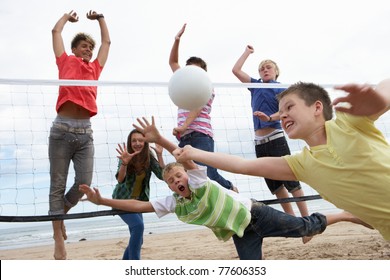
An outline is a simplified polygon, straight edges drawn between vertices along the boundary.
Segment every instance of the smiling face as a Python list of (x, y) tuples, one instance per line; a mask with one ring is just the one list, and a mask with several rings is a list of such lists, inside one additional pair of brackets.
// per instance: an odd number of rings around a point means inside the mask
[(135, 132), (131, 134), (131, 138), (130, 142), (132, 150), (135, 152), (137, 152), (142, 151), (145, 145), (145, 143), (144, 138), (142, 134), (138, 132)]
[(81, 40), (77, 46), (73, 48), (72, 47), (72, 52), (76, 57), (80, 57), (84, 60), (82, 61), (88, 62), (92, 59), (93, 51), (93, 45), (90, 43), (84, 40)]
[(318, 106), (319, 105), (317, 102), (310, 106), (306, 105), (304, 100), (302, 99), (296, 94), (292, 92), (282, 98), (279, 102), (279, 112), (281, 120), (282, 127), (290, 139), (301, 139), (305, 140), (311, 134), (316, 118)]
[(279, 102), (279, 112), (282, 125), (283, 128), (291, 139), (300, 139), (304, 140), (311, 146), (323, 144), (326, 140), (325, 122), (332, 119), (333, 115), (331, 100), (326, 90), (321, 86), (311, 83), (298, 82), (298, 83), (292, 85), (276, 96)]
[(188, 175), (184, 168), (184, 167), (179, 164), (174, 163), (166, 166), (164, 171), (163, 176), (164, 181), (168, 184), (169, 188), (174, 192), (179, 195), (186, 198), (190, 198), (191, 196), (191, 191), (189, 190), (188, 183)]

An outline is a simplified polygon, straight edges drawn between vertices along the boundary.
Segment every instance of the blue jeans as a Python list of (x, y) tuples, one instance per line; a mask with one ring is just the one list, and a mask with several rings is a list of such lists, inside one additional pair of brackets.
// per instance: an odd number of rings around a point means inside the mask
[[(69, 209), (76, 205), (84, 194), (79, 191), (79, 184), (85, 184), (90, 185), (92, 181), (93, 171), (94, 149), (92, 132), (89, 122), (89, 127), (77, 128), (83, 130), (89, 129), (86, 133), (73, 133), (66, 130), (70, 128), (67, 124), (62, 124), (62, 128), (55, 127), (53, 122), (50, 132), (49, 143), (50, 179), (49, 208), (49, 215), (65, 214), (65, 206)], [(65, 195), (69, 167), (72, 160), (75, 172), (74, 184)]]
[(144, 225), (142, 213), (130, 213), (128, 214), (123, 214), (119, 215), (121, 218), (128, 226), (130, 234), (130, 237), (128, 245), (125, 250), (122, 259), (125, 260), (141, 260), (141, 247), (143, 243)]
[(241, 238), (236, 235), (233, 236), (234, 243), (238, 254), (241, 260), (259, 260), (262, 256), (262, 248), (263, 238), (268, 237), (295, 237), (312, 236), (321, 233), (326, 229), (327, 223), (326, 217), (319, 213), (313, 213), (312, 215), (305, 217), (296, 217), (277, 210), (260, 202), (253, 202), (251, 212), (251, 221), (247, 228), (245, 229), (244, 236)]
[[(214, 142), (213, 138), (203, 133), (197, 132), (195, 131), (182, 137), (181, 138), (178, 146), (183, 147), (186, 145), (190, 145), (201, 150), (210, 152), (214, 152)], [(207, 176), (212, 180), (216, 181), (222, 186), (227, 189), (231, 189), (233, 186), (231, 182), (227, 180), (219, 174), (217, 169), (213, 167), (202, 164), (204, 163), (195, 162), (200, 165), (207, 166)]]
[[(269, 142), (255, 146), (256, 156), (257, 158), (264, 157), (280, 157), (286, 155), (290, 155), (291, 153), (287, 141), (285, 137), (281, 137), (273, 140)], [(297, 181), (281, 181), (264, 178), (268, 187), (272, 194), (275, 194), (278, 190), (280, 188), (284, 186), (290, 193), (295, 191), (301, 189), (300, 183)]]

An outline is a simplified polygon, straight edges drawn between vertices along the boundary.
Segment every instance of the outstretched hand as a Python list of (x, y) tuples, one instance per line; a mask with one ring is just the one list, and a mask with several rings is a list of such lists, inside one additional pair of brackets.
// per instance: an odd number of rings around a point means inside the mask
[(163, 147), (161, 145), (157, 144), (156, 143), (154, 147), (152, 146), (149, 147), (153, 150), (154, 150), (157, 155), (161, 155), (163, 151)]
[(135, 155), (139, 154), (142, 151), (135, 151), (135, 152), (130, 154), (128, 151), (125, 143), (123, 143), (122, 146), (119, 144), (118, 143), (118, 148), (116, 148), (117, 153), (118, 151), (119, 156), (116, 157), (121, 160), (123, 164), (127, 165)]
[[(332, 105), (335, 106), (335, 110), (348, 113), (353, 115), (364, 116), (370, 116), (378, 114), (384, 111), (388, 106), (385, 98), (375, 90), (372, 86), (368, 85), (348, 84), (347, 85), (339, 86), (335, 87), (335, 89), (346, 91), (348, 93), (346, 96), (337, 98), (332, 102)], [(351, 106), (336, 106), (343, 102), (348, 102)]]
[(72, 10), (68, 13), (69, 18), (68, 19), (69, 22), (77, 22), (79, 18), (77, 14), (77, 13)]
[(154, 116), (152, 116), (152, 121), (150, 124), (149, 121), (144, 117), (141, 118), (143, 119), (137, 118), (139, 125), (133, 124), (133, 127), (138, 131), (144, 135), (144, 139), (146, 142), (153, 143), (157, 143), (161, 136), (158, 130), (155, 125)]
[(186, 27), (186, 22), (180, 30), (175, 37), (176, 40), (180, 40), (180, 39), (184, 32)]
[(86, 15), (87, 18), (91, 20), (96, 20), (97, 18), (100, 14), (99, 14), (95, 11), (90, 10)]
[(95, 188), (90, 188), (89, 186), (85, 184), (81, 184), (80, 186), (79, 184), (79, 190), (86, 195), (88, 200), (95, 204), (99, 205), (102, 203), (100, 203), (102, 198), (98, 189), (94, 187)]
[(269, 121), (270, 116), (269, 116), (266, 114), (260, 111), (256, 111), (252, 114), (255, 116), (261, 120), (261, 121), (265, 122)]

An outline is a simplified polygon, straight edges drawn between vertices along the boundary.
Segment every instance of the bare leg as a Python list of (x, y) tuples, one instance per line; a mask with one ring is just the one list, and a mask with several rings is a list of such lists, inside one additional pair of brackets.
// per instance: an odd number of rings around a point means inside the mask
[[(61, 229), (64, 240), (67, 240), (67, 236), (65, 224), (64, 220), (60, 221), (62, 222), (61, 225)], [(66, 214), (70, 209), (69, 207), (65, 206), (64, 207), (64, 213)]]
[[(279, 189), (275, 194), (278, 199), (284, 199), (289, 197), (287, 190), (285, 187), (283, 187)], [(290, 215), (295, 216), (295, 214), (292, 207), (290, 203), (281, 203), (281, 205), (285, 213), (290, 214)]]
[(53, 231), (54, 232), (53, 237), (55, 242), (54, 255), (54, 259), (59, 260), (65, 260), (67, 256), (65, 246), (64, 238), (62, 229), (63, 225), (64, 225), (62, 220), (58, 220), (58, 221), (52, 221)]
[(374, 228), (370, 225), (364, 222), (350, 213), (345, 211), (343, 211), (343, 212), (335, 214), (330, 214), (326, 215), (327, 221), (327, 225), (330, 225), (339, 222), (344, 221), (362, 225), (368, 228), (372, 229)]
[[(304, 201), (299, 201), (301, 202), (296, 202), (296, 203), (301, 215), (301, 217), (309, 216), (309, 213), (306, 202)], [(304, 196), (304, 193), (302, 189), (300, 189), (293, 192), (292, 193), (293, 197), (300, 197)], [(302, 237), (302, 239), (303, 244), (305, 244), (310, 241), (313, 237), (314, 236), (306, 236)]]
[(62, 235), (64, 240), (67, 240), (66, 228), (63, 220), (61, 220), (61, 227)]

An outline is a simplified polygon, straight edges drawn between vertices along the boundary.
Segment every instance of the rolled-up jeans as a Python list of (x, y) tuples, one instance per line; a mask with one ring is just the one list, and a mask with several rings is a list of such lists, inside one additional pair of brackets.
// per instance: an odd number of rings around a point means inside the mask
[[(79, 184), (85, 184), (90, 185), (92, 181), (94, 157), (93, 133), (89, 119), (83, 120), (65, 119), (57, 116), (50, 131), (49, 143), (50, 179), (49, 208), (49, 215), (65, 214), (65, 206), (69, 209), (76, 205), (83, 194), (79, 190)], [(65, 195), (69, 167), (72, 160), (75, 172), (74, 183)]]
[(263, 238), (268, 237), (295, 237), (312, 236), (321, 233), (326, 229), (327, 223), (326, 217), (319, 213), (313, 213), (312, 215), (305, 217), (296, 217), (285, 213), (275, 209), (260, 202), (253, 202), (251, 210), (251, 222), (245, 230), (243, 237), (241, 238), (236, 235), (233, 235), (234, 242), (238, 255), (241, 260), (258, 260), (262, 258), (262, 248)]

